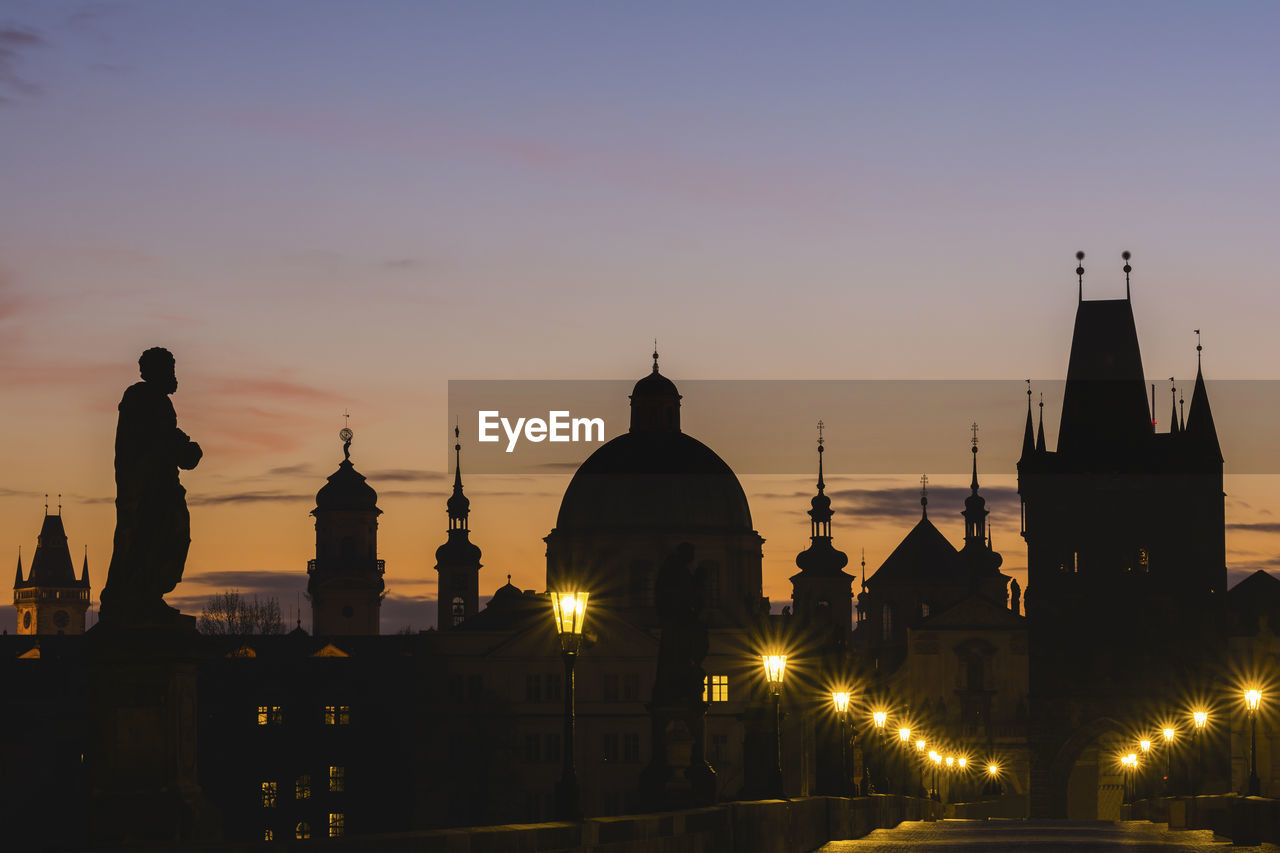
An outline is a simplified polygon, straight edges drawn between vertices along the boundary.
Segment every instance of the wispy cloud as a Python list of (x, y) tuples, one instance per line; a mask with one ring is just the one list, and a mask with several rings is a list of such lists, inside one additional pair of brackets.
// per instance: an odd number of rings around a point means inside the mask
[[(843, 489), (828, 493), (837, 509), (863, 519), (897, 521), (917, 518), (921, 515), (920, 488), (895, 487), (878, 489)], [(929, 488), (927, 505), (936, 513), (949, 517), (963, 509), (964, 501), (970, 494), (970, 489), (963, 487), (942, 486)], [(1016, 488), (1009, 486), (993, 486), (980, 489), (980, 494), (986, 499), (988, 508), (1016, 505), (1019, 499)]]
[(392, 468), (371, 470), (365, 474), (368, 480), (382, 482), (426, 482), (439, 481), (451, 476), (443, 472), (404, 468)]
[(1227, 523), (1227, 528), (1231, 530), (1240, 530), (1264, 533), (1280, 533), (1280, 523), (1274, 522), (1257, 522), (1255, 523)]
[(24, 53), (47, 46), (47, 42), (38, 32), (28, 29), (9, 26), (0, 28), (0, 106), (13, 100), (6, 92), (16, 95), (30, 97), (40, 94), (40, 87), (19, 74), (18, 67), (21, 63), (21, 58)]
[(283, 401), (334, 402), (342, 399), (339, 395), (331, 391), (291, 380), (276, 378), (248, 377), (226, 377), (212, 381), (212, 390), (217, 393), (239, 396), (260, 397)]
[(253, 491), (208, 495), (188, 495), (188, 505), (213, 505), (236, 504), (269, 503), (283, 503), (314, 500), (314, 494), (298, 493), (290, 493), (273, 490)]

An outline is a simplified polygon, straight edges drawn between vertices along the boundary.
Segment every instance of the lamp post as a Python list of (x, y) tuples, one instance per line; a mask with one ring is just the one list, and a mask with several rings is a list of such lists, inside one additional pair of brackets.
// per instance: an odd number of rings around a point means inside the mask
[(926, 740), (918, 738), (915, 742), (916, 755), (920, 770), (919, 794), (924, 796), (928, 795), (925, 787), (924, 778), (925, 767), (924, 763), (926, 756), (925, 752), (927, 744)]
[[(1121, 757), (1121, 764), (1128, 772), (1125, 777), (1126, 781), (1124, 800), (1132, 803), (1132, 799), (1136, 797), (1136, 792), (1132, 797), (1130, 794), (1130, 788), (1129, 779), (1134, 778), (1138, 765), (1137, 755), (1132, 752)], [(1136, 785), (1136, 779), (1134, 784)]]
[[(884, 729), (887, 721), (887, 712), (883, 710), (875, 710), (872, 715), (873, 728), (877, 731), (873, 739), (876, 744), (877, 759), (880, 765), (877, 769), (881, 770), (881, 779), (884, 784), (885, 792), (888, 793), (889, 783), (885, 757)], [(873, 778), (873, 788), (875, 787)]]
[(1164, 746), (1166, 757), (1166, 767), (1164, 793), (1167, 795), (1171, 793), (1172, 789), (1172, 771), (1171, 773), (1172, 761), (1173, 743), (1176, 737), (1176, 732), (1174, 728), (1166, 725), (1162, 730), (1162, 735), (1164, 742)]
[(998, 797), (1001, 793), (999, 780), (1000, 770), (999, 765), (993, 762), (988, 764), (986, 769), (989, 779), (987, 788)]
[(581, 649), (586, 608), (589, 593), (575, 590), (551, 592), (554, 620), (560, 641), (565, 672), (562, 771), (562, 777), (557, 789), (557, 809), (559, 820), (580, 821), (583, 817), (580, 788), (576, 772), (574, 740), (575, 724), (575, 691), (574, 670), (577, 656)]
[(773, 697), (774, 710), (775, 758), (775, 766), (771, 769), (770, 794), (777, 799), (785, 799), (782, 769), (782, 752), (780, 696), (788, 657), (784, 654), (766, 654), (761, 656), (767, 682)]
[(847, 797), (850, 793), (850, 777), (848, 761), (848, 739), (846, 727), (851, 694), (846, 691), (832, 691), (831, 696), (837, 716), (840, 745), (840, 776), (839, 793)]
[(940, 793), (938, 787), (938, 769), (942, 762), (942, 756), (935, 750), (929, 752), (929, 757), (933, 763), (933, 789), (931, 797), (934, 801), (941, 801)]
[(1196, 770), (1194, 780), (1192, 784), (1192, 796), (1197, 795), (1202, 773), (1203, 731), (1207, 723), (1208, 714), (1205, 710), (1193, 711), (1192, 717), (1195, 729)]
[(1146, 776), (1147, 774), (1146, 768), (1152, 744), (1149, 739), (1143, 739), (1139, 741), (1139, 746), (1142, 752), (1143, 772), (1136, 777), (1135, 784), (1135, 800), (1139, 795), (1137, 790), (1140, 784), (1142, 791), (1141, 796), (1145, 797), (1149, 795), (1148, 785)]
[(898, 732), (902, 769), (902, 795), (909, 795), (908, 766), (908, 761), (909, 755), (904, 751), (909, 748), (911, 740), (911, 729), (908, 727), (899, 727)]
[(1253, 796), (1260, 796), (1260, 781), (1257, 775), (1257, 758), (1256, 751), (1257, 743), (1256, 732), (1257, 713), (1262, 696), (1261, 692), (1254, 687), (1245, 692), (1245, 699), (1250, 718), (1251, 726), (1250, 771), (1248, 783), (1248, 795)]

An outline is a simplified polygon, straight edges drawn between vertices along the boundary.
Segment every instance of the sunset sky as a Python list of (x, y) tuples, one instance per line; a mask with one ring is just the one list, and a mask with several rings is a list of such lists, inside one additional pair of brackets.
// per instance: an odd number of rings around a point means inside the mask
[[(1123, 296), (1122, 249), (1133, 251), (1133, 301), (1149, 376), (1193, 378), (1197, 327), (1210, 379), (1274, 379), (1280, 352), (1276, 223), (1280, 221), (1279, 5), (1271, 3), (814, 3), (25, 2), (0, 6), (0, 363), (5, 405), (0, 506), (0, 553), (29, 565), (47, 493), (62, 506), (76, 564), (87, 546), (96, 604), (111, 553), (115, 408), (144, 348), (163, 344), (177, 355), (179, 423), (206, 451), (199, 469), (184, 474), (194, 526), (185, 582), (168, 599), (190, 613), (223, 588), (277, 596), (292, 615), (314, 550), (313, 496), (342, 458), (337, 432), (351, 411), (352, 459), (381, 495), (380, 555), (388, 562), (383, 631), (432, 624), (435, 548), (444, 541), (449, 379), (634, 379), (646, 373), (655, 336), (666, 376), (691, 379), (1062, 379), (1077, 298), (1074, 251), (1086, 250), (1085, 298)], [(542, 589), (544, 543), (569, 476), (468, 476), (485, 595), (505, 582)], [(873, 571), (918, 518), (918, 471), (834, 477), (836, 544)], [(765, 549), (765, 593), (780, 604), (807, 534), (812, 472), (742, 478)], [(1280, 477), (1244, 474), (1227, 480), (1228, 560), (1233, 580), (1256, 568), (1280, 568)], [(1012, 467), (983, 473), (998, 548), (1015, 577), (1025, 577)], [(828, 426), (831, 468), (856, 473), (858, 457), (889, 452), (867, 444), (871, 414)], [(963, 477), (931, 476), (930, 516), (958, 543)], [(967, 463), (968, 413), (937, 419), (931, 440)], [(814, 411), (788, 441), (812, 448)], [(1057, 401), (1046, 399), (1050, 446), (1056, 437)]]

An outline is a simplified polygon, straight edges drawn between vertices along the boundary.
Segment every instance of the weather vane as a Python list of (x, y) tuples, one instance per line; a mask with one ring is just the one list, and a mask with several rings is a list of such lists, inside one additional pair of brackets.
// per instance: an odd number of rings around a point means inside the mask
[[(349, 461), (350, 453), (350, 447), (354, 433), (346, 424), (340, 431), (339, 436), (343, 443), (344, 455), (345, 461)], [(349, 424), (349, 411), (344, 409), (344, 423)]]

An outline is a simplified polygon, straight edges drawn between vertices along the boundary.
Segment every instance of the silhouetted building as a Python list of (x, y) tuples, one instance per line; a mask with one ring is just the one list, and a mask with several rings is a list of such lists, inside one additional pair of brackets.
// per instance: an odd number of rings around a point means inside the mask
[(1204, 683), (1206, 661), (1220, 659), (1226, 586), (1222, 458), (1199, 362), (1187, 424), (1159, 433), (1147, 393), (1130, 298), (1078, 302), (1056, 451), (1047, 449), (1042, 434), (1033, 439), (1030, 399), (1018, 472), (1028, 563), (1026, 612), (1030, 622), (1032, 712), (1041, 738), (1036, 747), (1033, 816), (1092, 817), (1084, 800), (1075, 812), (1068, 809), (1068, 779), (1077, 757), (1113, 716), (1138, 715), (1138, 704), (1166, 699), (1171, 705)]
[(477, 613), (479, 602), (479, 577), (481, 550), (469, 540), (469, 524), (470, 502), (463, 492), (460, 461), (460, 444), (455, 426), (455, 475), (452, 494), (446, 504), (449, 523), (448, 540), (436, 550), (437, 594), (437, 630), (449, 630)]
[(79, 580), (75, 574), (60, 510), (57, 515), (48, 514), (47, 507), (28, 576), (24, 581), (21, 559), (19, 555), (14, 588), (14, 605), (17, 611), (17, 630), (19, 634), (83, 634), (90, 597), (90, 585), (86, 552)]
[(317, 494), (315, 507), (316, 557), (308, 562), (308, 594), (312, 607), (314, 633), (319, 636), (358, 635), (377, 635), (380, 629), (380, 609), (384, 588), (384, 561), (377, 558), (377, 525), (381, 510), (376, 506), (377, 494), (350, 462), (351, 430), (343, 429), (344, 459)]
[(846, 649), (852, 627), (853, 598), (852, 587), (854, 577), (843, 571), (848, 562), (847, 555), (833, 546), (831, 524), (833, 514), (830, 497), (826, 495), (822, 461), (825, 446), (819, 437), (817, 494), (811, 499), (811, 507), (808, 513), (811, 519), (811, 545), (796, 556), (795, 563), (801, 570), (790, 578), (793, 589), (793, 614), (797, 623), (807, 632), (815, 632), (832, 646)]
[(695, 547), (697, 571), (705, 577), (711, 627), (741, 625), (758, 610), (762, 592), (762, 539), (754, 529), (745, 493), (730, 467), (708, 447), (680, 430), (680, 395), (673, 382), (659, 373), (655, 351), (652, 372), (637, 382), (630, 397), (630, 430), (602, 445), (578, 468), (563, 496), (555, 528), (546, 536), (548, 587), (572, 581), (592, 591), (592, 599), (643, 626), (657, 626), (653, 586), (659, 566), (683, 541)]

